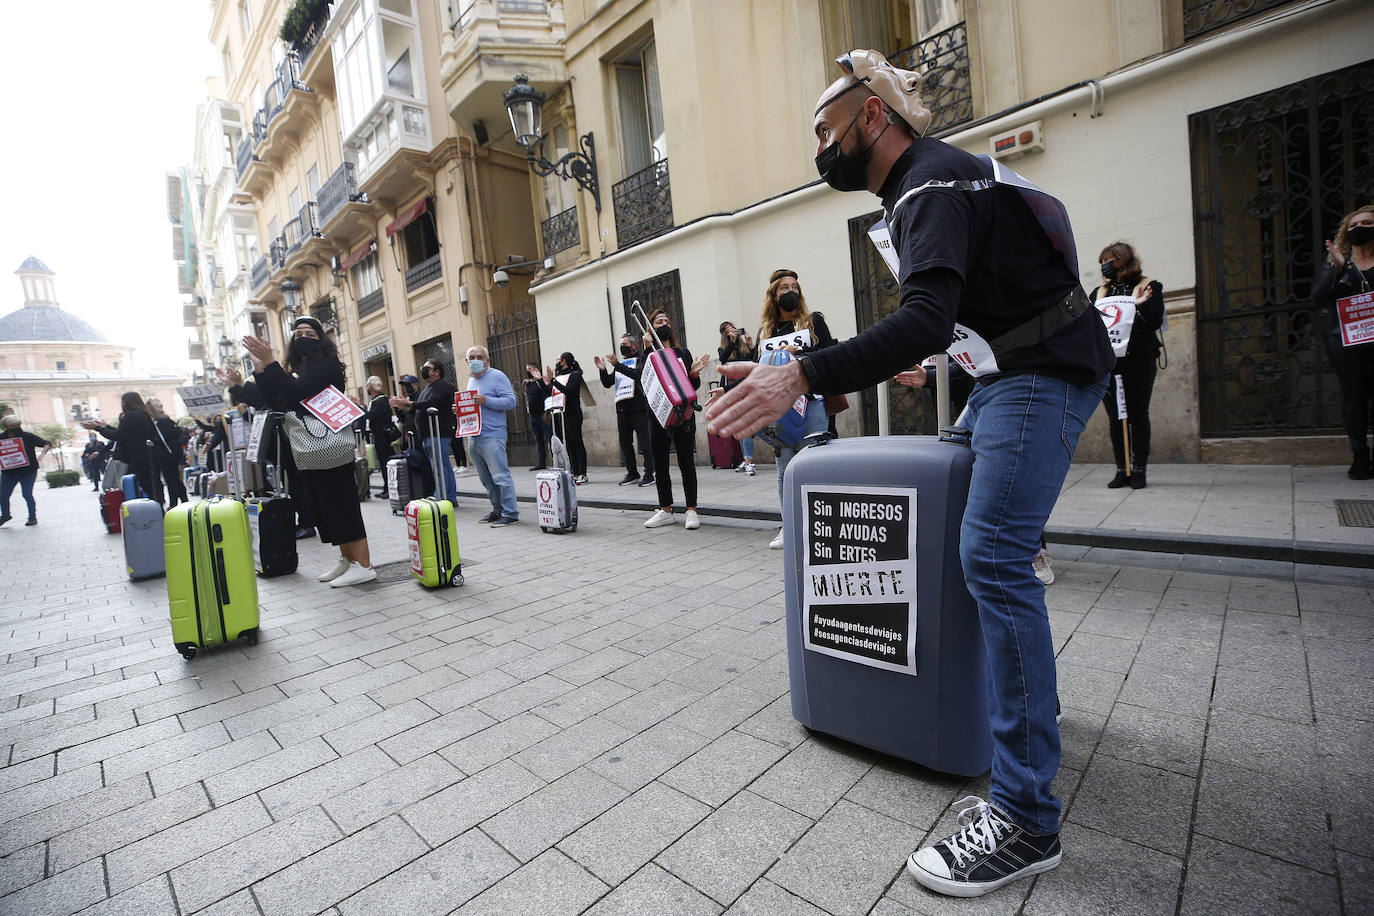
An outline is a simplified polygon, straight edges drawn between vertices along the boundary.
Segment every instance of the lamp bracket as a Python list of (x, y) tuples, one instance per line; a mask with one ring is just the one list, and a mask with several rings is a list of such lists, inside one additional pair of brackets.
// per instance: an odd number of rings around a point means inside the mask
[(597, 212), (601, 209), (593, 134), (589, 132), (579, 138), (580, 151), (571, 151), (555, 162), (551, 162), (542, 155), (544, 137), (527, 149), (527, 161), (532, 171), (541, 176), (556, 174), (561, 178), (574, 180), (581, 187), (592, 194)]

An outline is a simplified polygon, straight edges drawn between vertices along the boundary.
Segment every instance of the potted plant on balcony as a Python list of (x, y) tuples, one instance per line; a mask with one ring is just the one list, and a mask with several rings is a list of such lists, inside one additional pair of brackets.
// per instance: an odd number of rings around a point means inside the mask
[(305, 36), (313, 22), (324, 13), (328, 6), (332, 4), (332, 0), (295, 0), (285, 15), (279, 35), (282, 41), (291, 46), (293, 50), (299, 50), (298, 45)]

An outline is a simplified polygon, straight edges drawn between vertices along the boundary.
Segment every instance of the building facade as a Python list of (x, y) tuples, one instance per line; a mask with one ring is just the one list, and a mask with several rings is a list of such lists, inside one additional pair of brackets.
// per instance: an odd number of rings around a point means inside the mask
[(36, 257), (29, 257), (16, 272), (23, 292), (22, 307), (0, 316), (0, 403), (23, 420), (26, 427), (32, 430), (43, 424), (58, 423), (69, 427), (78, 439), (86, 436), (75, 424), (82, 419), (101, 419), (114, 424), (121, 413), (120, 398), (127, 391), (160, 398), (171, 416), (182, 414), (174, 389), (187, 381), (171, 373), (140, 371), (135, 361), (135, 347), (113, 342), (87, 321), (61, 307), (55, 293), (55, 273)]
[(332, 4), (307, 0), (220, 0), (212, 5), (210, 39), (221, 51), (220, 96), (241, 113), (244, 130), (233, 146), (234, 219), (252, 212), (259, 246), (245, 274), (245, 297), (235, 330), (260, 327), (281, 352), (295, 315), (315, 315), (335, 338), (345, 363), (349, 393), (360, 397), (365, 380), (374, 374), (394, 393), (395, 380), (433, 358), (461, 385), (466, 378), (462, 355), (473, 343), (484, 344), (496, 304), (524, 296), (529, 276), (517, 276), (510, 291), (491, 282), (494, 262), (534, 257), (535, 241), (523, 158), (478, 144), (472, 130), (449, 119), (440, 82), (440, 36), (447, 31), (448, 6), (438, 0), (344, 0)]
[[(594, 0), (456, 2), (443, 65), (449, 110), (462, 129), (481, 121), (495, 137), (487, 145), (519, 153), (509, 134), (491, 129), (498, 90), (521, 71), (548, 97), (543, 113), (544, 155), (594, 147), (600, 202), (572, 180), (529, 178), (543, 262), (531, 290), (543, 360), (569, 349), (583, 361), (612, 349), (633, 298), (674, 313), (694, 354), (715, 349), (721, 320), (754, 328), (769, 273), (780, 266), (798, 270), (808, 302), (843, 339), (896, 308), (895, 287), (864, 237), (879, 208), (871, 194), (839, 194), (816, 182), (811, 107), (838, 71), (833, 58), (854, 46), (878, 48), (899, 65), (924, 69), (934, 134), (973, 153), (987, 154), (1009, 134), (1028, 142), (999, 147), (1012, 168), (1065, 201), (1073, 221), (1086, 288), (1097, 286), (1096, 253), (1119, 238), (1135, 244), (1148, 275), (1163, 282), (1168, 305), (1167, 360), (1154, 394), (1155, 461), (1342, 462), (1346, 455), (1336, 382), (1316, 337), (1308, 295), (1322, 246), (1346, 211), (1374, 198), (1368, 151), (1374, 123), (1374, 6), (1354, 0), (1232, 3), (1219, 0), (1083, 0), (1053, 5), (1024, 0), (754, 0), (743, 2)], [(893, 432), (929, 430), (934, 411), (913, 391), (888, 392)], [(588, 414), (586, 438), (594, 462), (616, 463), (613, 412), (603, 403)], [(842, 433), (876, 432), (878, 390), (869, 390), (839, 419)], [(1079, 460), (1110, 461), (1105, 421), (1099, 411), (1079, 447)]]

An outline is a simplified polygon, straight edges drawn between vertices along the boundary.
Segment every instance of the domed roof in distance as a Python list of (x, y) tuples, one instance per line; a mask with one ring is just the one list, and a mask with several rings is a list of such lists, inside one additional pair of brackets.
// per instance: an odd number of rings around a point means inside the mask
[(16, 273), (22, 272), (39, 271), (52, 274), (55, 273), (35, 256), (29, 256), (21, 265)]
[(0, 343), (27, 341), (66, 341), (100, 343), (108, 343), (107, 338), (88, 322), (57, 306), (38, 306), (30, 305), (19, 309), (0, 318)]

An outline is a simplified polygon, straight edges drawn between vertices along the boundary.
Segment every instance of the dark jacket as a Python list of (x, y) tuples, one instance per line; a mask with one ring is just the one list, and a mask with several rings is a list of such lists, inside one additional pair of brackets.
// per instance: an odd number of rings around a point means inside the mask
[(149, 440), (157, 441), (154, 422), (150, 415), (142, 411), (134, 411), (121, 415), (117, 427), (105, 426), (97, 427), (95, 431), (116, 443), (116, 455), (120, 460), (139, 468), (152, 468), (152, 457), (147, 444)]
[(556, 376), (550, 382), (550, 386), (566, 396), (564, 409), (567, 416), (580, 417), (582, 413), (581, 395), (583, 384), (583, 373), (579, 370), (574, 370), (566, 374), (568, 379), (566, 383), (561, 383)]
[(1323, 333), (1336, 337), (1339, 343), (1339, 326), (1336, 314), (1336, 304), (1339, 300), (1374, 288), (1374, 268), (1361, 273), (1351, 258), (1347, 257), (1344, 267), (1338, 270), (1328, 261), (1324, 261), (1316, 279), (1312, 293), (1314, 302), (1321, 311), (1318, 317), (1319, 328)]
[[(1165, 313), (1162, 285), (1159, 281), (1149, 280), (1148, 285), (1150, 296), (1144, 304), (1138, 304), (1125, 358), (1146, 355), (1153, 359), (1158, 353), (1162, 345), (1157, 334), (1163, 324)], [(1132, 295), (1140, 280), (1132, 282), (1109, 282), (1091, 292), (1088, 299), (1095, 303), (1100, 296)]]
[(36, 473), (38, 466), (36, 448), (47, 447), (51, 445), (48, 441), (30, 432), (21, 429), (0, 432), (0, 439), (20, 438), (23, 442), (23, 449), (29, 461), (28, 466), (10, 471), (4, 471), (3, 474), (13, 477), (21, 477), (31, 473)]
[(395, 424), (388, 397), (384, 394), (378, 394), (370, 403), (367, 416), (372, 437), (374, 444), (385, 444), (389, 450), (392, 441), (400, 437), (400, 432)]

